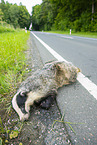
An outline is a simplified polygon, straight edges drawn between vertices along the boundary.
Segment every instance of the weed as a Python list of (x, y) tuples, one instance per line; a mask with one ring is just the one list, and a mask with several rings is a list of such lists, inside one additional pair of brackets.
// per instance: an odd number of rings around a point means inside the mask
[[(69, 122), (65, 122), (64, 120), (65, 112), (62, 116), (61, 120), (54, 120), (54, 123), (52, 124), (52, 128), (54, 128), (55, 123), (57, 122), (61, 123), (68, 124), (68, 125), (75, 135), (76, 135), (76, 133), (72, 126), (71, 125), (83, 124), (85, 123), (79, 123)], [(51, 130), (54, 131), (53, 129)]]

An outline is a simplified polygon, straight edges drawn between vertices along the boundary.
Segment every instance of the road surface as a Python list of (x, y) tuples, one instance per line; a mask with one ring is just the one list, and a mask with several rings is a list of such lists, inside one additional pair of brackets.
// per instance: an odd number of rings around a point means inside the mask
[[(67, 130), (68, 130), (68, 134), (71, 136), (72, 144), (81, 145), (85, 144), (86, 145), (97, 145), (97, 95), (96, 97), (97, 91), (97, 39), (79, 37), (66, 35), (58, 34), (54, 34), (38, 32), (32, 32), (31, 35), (33, 35), (33, 39), (34, 39), (40, 54), (41, 58), (43, 62), (44, 63), (50, 60), (54, 60), (59, 59), (59, 57), (67, 61), (71, 62), (82, 70), (82, 76), (84, 73), (84, 78), (86, 75), (86, 78), (84, 82), (81, 83), (78, 78), (78, 80), (75, 84), (63, 87), (58, 90), (57, 102), (62, 114), (65, 114), (64, 119), (65, 122), (69, 122), (76, 123), (71, 125), (73, 127), (74, 131), (66, 124)], [(80, 80), (84, 79), (80, 77)]]

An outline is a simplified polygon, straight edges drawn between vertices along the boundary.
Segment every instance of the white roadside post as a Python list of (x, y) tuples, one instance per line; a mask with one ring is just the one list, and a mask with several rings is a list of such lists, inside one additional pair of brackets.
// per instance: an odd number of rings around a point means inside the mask
[(27, 33), (27, 28), (25, 26), (25, 33)]
[(71, 34), (71, 28), (70, 30), (70, 36)]

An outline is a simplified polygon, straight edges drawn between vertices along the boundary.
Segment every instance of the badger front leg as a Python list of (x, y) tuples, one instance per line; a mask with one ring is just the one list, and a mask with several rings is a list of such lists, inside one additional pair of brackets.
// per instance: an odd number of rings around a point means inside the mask
[(42, 98), (44, 96), (39, 92), (32, 92), (32, 91), (27, 94), (28, 97), (25, 103), (25, 111), (29, 113), (30, 109), (30, 106), (33, 105), (35, 100), (38, 100)]
[(56, 96), (56, 94), (49, 94), (45, 97), (47, 98), (45, 99), (40, 103), (40, 107), (45, 109), (49, 109), (51, 106)]

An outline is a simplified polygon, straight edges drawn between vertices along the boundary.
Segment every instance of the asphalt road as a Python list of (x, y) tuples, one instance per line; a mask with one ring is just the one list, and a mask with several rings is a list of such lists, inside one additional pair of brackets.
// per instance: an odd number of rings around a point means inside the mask
[[(58, 105), (60, 109), (62, 114), (65, 114), (64, 119), (65, 122), (69, 121), (67, 122), (78, 123), (70, 125), (73, 127), (74, 131), (66, 124), (67, 129), (70, 136), (71, 136), (72, 144), (81, 145), (97, 145), (97, 101), (81, 84), (77, 81), (74, 85), (65, 86), (59, 89), (57, 99)], [(97, 39), (91, 39), (73, 36), (57, 34), (42, 33), (38, 32), (34, 32), (34, 34), (48, 45), (66, 60), (71, 62), (82, 70), (82, 73), (88, 78), (95, 84), (97, 85)], [(33, 35), (33, 39), (35, 39), (35, 42), (39, 51), (41, 58), (44, 64), (47, 61), (56, 59)]]

